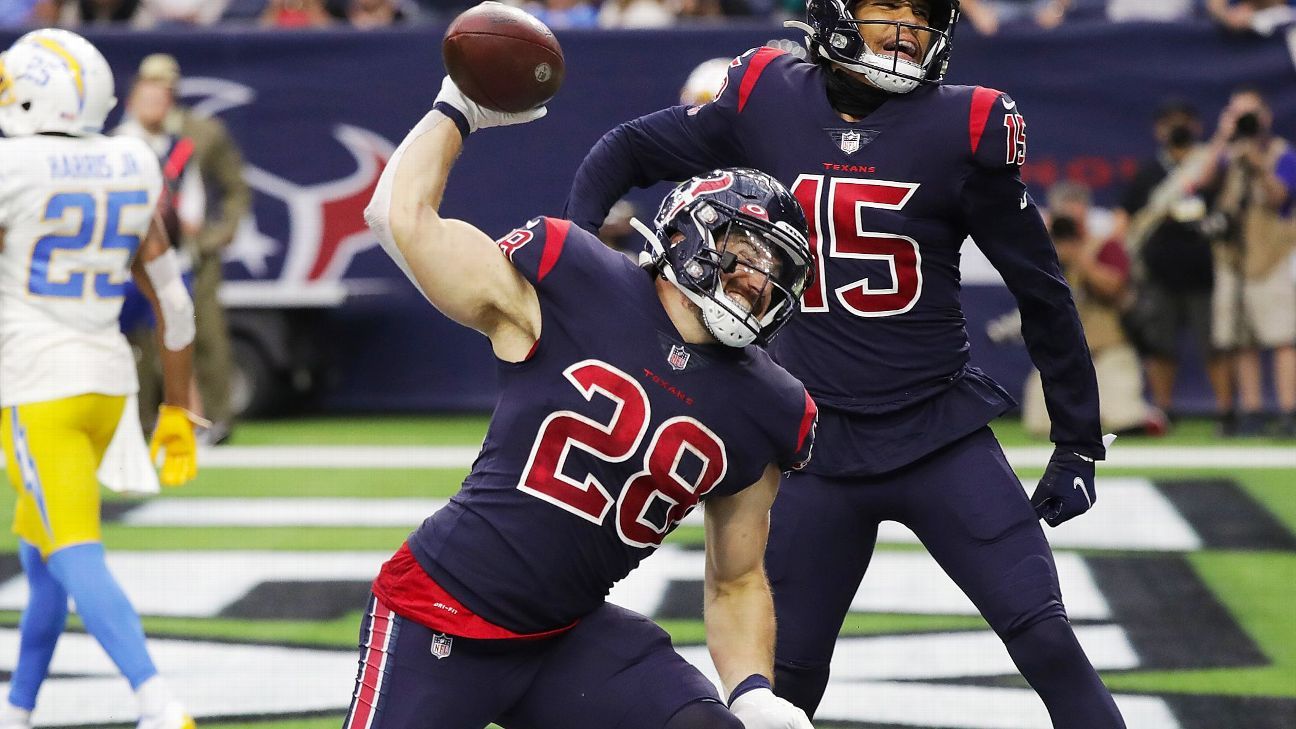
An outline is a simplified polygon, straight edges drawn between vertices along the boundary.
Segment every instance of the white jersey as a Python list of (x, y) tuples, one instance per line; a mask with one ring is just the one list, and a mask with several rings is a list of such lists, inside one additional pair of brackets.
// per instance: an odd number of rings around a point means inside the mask
[(0, 403), (5, 406), (50, 400), (88, 393), (128, 395), (138, 390), (133, 354), (117, 324), (131, 262), (152, 220), (163, 182), (157, 158), (143, 141), (133, 138), (94, 136), (82, 138), (39, 135), (0, 140), (0, 229), (3, 233), (3, 248), (0, 252)]

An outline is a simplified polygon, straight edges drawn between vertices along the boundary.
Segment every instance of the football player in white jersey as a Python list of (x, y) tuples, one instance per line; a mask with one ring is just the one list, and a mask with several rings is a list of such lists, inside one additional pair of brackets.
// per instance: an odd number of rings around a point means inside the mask
[(117, 325), (125, 281), (131, 274), (158, 314), (167, 391), (151, 446), (153, 461), (164, 450), (161, 481), (176, 486), (196, 475), (194, 420), (188, 413), (193, 315), (174, 255), (155, 217), (162, 178), (155, 155), (141, 140), (101, 135), (106, 116), (115, 103), (111, 70), (102, 55), (85, 39), (69, 31), (45, 29), (26, 34), (0, 56), (0, 146), (0, 429), (9, 480), (18, 497), (13, 526), (31, 594), (21, 620), (19, 656), (6, 705), (0, 708), (0, 729), (26, 729), (57, 641), (65, 626), (69, 596), (89, 630), (129, 681), (140, 701), (139, 729), (183, 729), (195, 725), (151, 663), (139, 617), (106, 566), (100, 531), (100, 504), (96, 470), (138, 384), (132, 354)]

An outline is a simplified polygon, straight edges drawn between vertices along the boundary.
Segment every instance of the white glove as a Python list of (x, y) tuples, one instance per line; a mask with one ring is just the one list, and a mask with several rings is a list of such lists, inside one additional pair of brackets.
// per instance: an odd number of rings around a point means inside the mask
[(731, 712), (740, 719), (746, 729), (814, 729), (804, 711), (784, 699), (777, 696), (768, 688), (758, 688), (746, 692), (734, 699), (730, 707)]
[(470, 133), (482, 128), (505, 126), (525, 123), (539, 119), (547, 114), (547, 107), (543, 106), (523, 112), (510, 113), (490, 110), (469, 99), (447, 75), (443, 80), (441, 89), (434, 103), (444, 102), (463, 114), (468, 124)]

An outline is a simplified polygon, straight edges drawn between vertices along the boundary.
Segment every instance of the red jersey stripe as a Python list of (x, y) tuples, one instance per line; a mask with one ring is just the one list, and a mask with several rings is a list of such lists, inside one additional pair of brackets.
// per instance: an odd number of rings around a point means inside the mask
[(755, 85), (766, 66), (785, 51), (770, 47), (763, 47), (756, 52), (751, 59), (740, 83), (738, 105), (738, 112), (742, 112)]
[(985, 128), (988, 121), (989, 112), (1001, 94), (998, 90), (982, 87), (975, 87), (973, 94), (969, 117), (969, 131), (970, 145), (972, 153), (976, 153)]
[(545, 217), (546, 233), (545, 245), (537, 275), (537, 280), (542, 281), (556, 264), (561, 255), (564, 243), (570, 228), (570, 221), (553, 219)]
[(817, 417), (817, 406), (807, 391), (805, 394), (805, 411), (799, 429), (797, 440), (797, 452), (800, 453), (804, 448), (806, 439)]

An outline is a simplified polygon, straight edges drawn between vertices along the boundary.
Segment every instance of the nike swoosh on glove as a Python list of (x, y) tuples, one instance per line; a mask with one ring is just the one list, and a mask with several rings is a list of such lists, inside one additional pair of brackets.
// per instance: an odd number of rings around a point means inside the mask
[(160, 475), (162, 485), (170, 487), (182, 485), (196, 477), (197, 471), (195, 424), (210, 424), (181, 407), (164, 404), (159, 407), (159, 417), (150, 442), (150, 458), (156, 465), (160, 451), (164, 451)]
[(744, 692), (732, 701), (730, 711), (741, 720), (745, 729), (814, 729), (804, 711), (784, 699), (777, 696), (768, 688), (759, 688)]
[(491, 110), (480, 105), (468, 98), (448, 75), (443, 80), (441, 88), (433, 104), (446, 104), (462, 114), (467, 124), (469, 133), (484, 128), (522, 124), (542, 118), (547, 114), (547, 107), (543, 106), (522, 112), (511, 113)]
[(1031, 499), (1031, 503), (1039, 517), (1050, 526), (1055, 527), (1089, 510), (1096, 501), (1095, 474), (1094, 460), (1059, 446), (1055, 450)]

